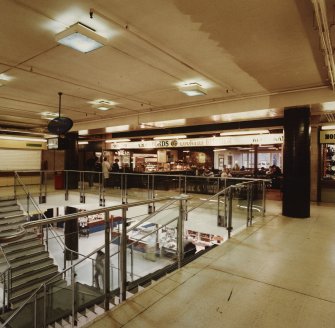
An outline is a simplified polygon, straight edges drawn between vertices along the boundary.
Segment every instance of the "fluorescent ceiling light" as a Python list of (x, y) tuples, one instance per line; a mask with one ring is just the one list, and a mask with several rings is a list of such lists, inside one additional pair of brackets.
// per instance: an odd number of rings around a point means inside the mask
[(141, 123), (141, 127), (145, 128), (146, 126), (153, 127), (159, 127), (161, 128), (169, 126), (176, 126), (185, 125), (186, 121), (186, 119), (176, 119), (174, 120), (170, 120), (151, 122)]
[(109, 139), (104, 142), (109, 143), (113, 143), (124, 142), (128, 142), (132, 140), (129, 139)]
[(225, 151), (228, 149), (224, 148), (222, 149), (215, 149), (212, 151), (216, 152), (221, 151)]
[(252, 130), (248, 131), (238, 131), (224, 132), (220, 133), (220, 136), (230, 136), (243, 135), (247, 135), (264, 134), (268, 134), (269, 132), (269, 130)]
[(0, 136), (0, 139), (7, 140), (12, 140), (29, 141), (44, 142), (48, 141), (46, 139), (38, 138), (21, 137), (13, 136)]
[(78, 145), (84, 145), (88, 144), (88, 141), (78, 141)]
[(171, 135), (169, 136), (162, 136), (152, 138), (155, 140), (159, 140), (174, 139), (180, 139), (187, 138), (187, 136), (185, 135)]
[(322, 126), (321, 129), (322, 130), (335, 130), (335, 125), (330, 125), (326, 126)]
[(86, 53), (92, 51), (101, 47), (107, 44), (107, 39), (99, 35), (92, 29), (88, 27), (81, 23), (76, 23), (65, 30), (61, 32), (56, 35), (56, 41), (63, 45), (70, 47), (81, 52)]
[(106, 133), (118, 132), (127, 131), (129, 130), (129, 125), (121, 125), (117, 126), (107, 127), (105, 129)]
[(88, 135), (88, 130), (79, 130), (78, 133), (78, 135)]
[(328, 111), (330, 111), (335, 110), (335, 102), (324, 102), (326, 103), (322, 103), (322, 106), (323, 110)]
[(224, 114), (211, 116), (211, 117), (215, 122), (219, 122), (221, 121), (226, 122), (242, 120), (249, 120), (247, 119), (253, 120), (259, 118), (271, 117), (275, 117), (276, 115), (280, 114), (280, 110), (272, 109), (260, 109), (262, 110), (249, 111), (233, 113)]
[(184, 85), (179, 87), (179, 91), (187, 95), (188, 96), (200, 96), (205, 95), (207, 94), (205, 89), (202, 88), (199, 84), (195, 83), (191, 83), (191, 84)]
[(0, 81), (9, 81), (13, 79), (14, 78), (4, 73), (1, 73), (0, 76)]

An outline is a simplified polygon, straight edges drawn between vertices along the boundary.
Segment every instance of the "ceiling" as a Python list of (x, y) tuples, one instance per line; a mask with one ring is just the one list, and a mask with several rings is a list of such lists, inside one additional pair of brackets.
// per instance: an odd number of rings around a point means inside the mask
[[(116, 136), (118, 132), (129, 131), (134, 134), (155, 128), (187, 127), (196, 125), (282, 118), (284, 107), (310, 105), (316, 122), (333, 120), (334, 83), (332, 50), (323, 46), (322, 37), (335, 42), (333, 30), (335, 1), (317, 0), (242, 0), (238, 1), (218, 0), (102, 0), (88, 1), (2, 0), (0, 15), (0, 127), (3, 133), (13, 130), (24, 132), (46, 132), (49, 120), (40, 117), (43, 112), (53, 113), (57, 116), (59, 112), (59, 92), (62, 92), (61, 115), (71, 118), (75, 124), (71, 131), (88, 130), (90, 134), (107, 130)], [(76, 22), (80, 22), (94, 29), (109, 41), (103, 48), (87, 53), (82, 53), (57, 43), (54, 36)], [(182, 84), (199, 83), (206, 91), (207, 95), (190, 97), (177, 90)], [(100, 111), (91, 102), (98, 99), (110, 100), (116, 104), (108, 111)], [(313, 4), (324, 10), (323, 23), (327, 25), (322, 34)]]

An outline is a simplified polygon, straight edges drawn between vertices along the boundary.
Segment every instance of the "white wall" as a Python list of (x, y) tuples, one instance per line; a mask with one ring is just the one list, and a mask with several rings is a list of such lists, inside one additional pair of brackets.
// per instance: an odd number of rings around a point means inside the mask
[(0, 170), (10, 171), (17, 170), (41, 170), (41, 150), (32, 150), (10, 149), (0, 149)]

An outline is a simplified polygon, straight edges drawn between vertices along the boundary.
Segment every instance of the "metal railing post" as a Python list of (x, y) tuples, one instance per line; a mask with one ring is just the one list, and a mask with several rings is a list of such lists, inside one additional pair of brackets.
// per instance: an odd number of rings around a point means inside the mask
[(122, 227), (120, 245), (120, 259), (119, 257), (120, 265), (119, 263), (120, 269), (120, 280), (121, 278), (120, 287), (120, 300), (122, 301), (126, 300), (126, 296), (127, 276), (127, 221), (126, 215), (127, 211), (127, 208), (123, 208), (122, 211)]
[[(154, 197), (154, 193), (152, 188), (149, 187), (151, 187), (150, 184), (150, 176), (148, 173), (148, 179), (147, 183), (148, 187), (148, 199), (152, 199)], [(148, 205), (148, 214), (150, 214), (154, 212), (154, 209), (152, 204), (150, 202)], [(154, 185), (153, 178), (154, 180), (154, 176), (152, 174), (151, 178), (152, 176), (152, 186)]]
[(111, 234), (110, 230), (110, 226), (109, 211), (108, 210), (104, 212), (105, 218), (105, 252), (104, 281), (104, 285), (103, 283), (104, 288), (105, 298), (104, 303), (104, 307), (105, 311), (109, 311), (110, 288), (110, 276), (109, 272), (110, 264), (110, 234)]
[(29, 210), (30, 212), (29, 205), (30, 193), (28, 192), (27, 196), (26, 200), (27, 198), (27, 211), (28, 217), (30, 220), (30, 215)]
[(72, 320), (71, 325), (72, 327), (77, 326), (77, 302), (76, 283), (75, 278), (76, 276), (75, 271), (75, 270), (72, 266), (71, 271), (71, 277), (72, 295)]
[(85, 174), (85, 170), (84, 172), (80, 171), (79, 174), (79, 187), (80, 199), (80, 203), (85, 203)]
[(37, 328), (38, 327), (37, 322), (37, 294), (35, 294), (34, 299), (34, 328)]
[(230, 187), (228, 193), (228, 220), (227, 224), (228, 238), (232, 237), (231, 236), (231, 231), (233, 230), (232, 223), (232, 209), (233, 191), (233, 187)]
[(47, 321), (47, 302), (48, 304), (47, 297), (47, 287), (45, 283), (43, 286), (43, 327), (46, 327)]
[(65, 171), (65, 200), (68, 200), (69, 194), (68, 187), (68, 183), (69, 179), (67, 178), (69, 178), (68, 173), (68, 171)]
[(102, 173), (99, 173), (99, 206), (103, 206), (104, 208), (105, 204), (105, 195), (104, 178)]
[(130, 246), (131, 263), (131, 269), (130, 274), (132, 282), (134, 279), (134, 248), (133, 250), (134, 245), (132, 243)]
[(265, 216), (266, 206), (266, 183), (263, 179), (262, 184), (262, 214), (263, 218)]
[(179, 215), (177, 223), (177, 254), (178, 268), (182, 267), (181, 266), (184, 255), (183, 239), (184, 227), (184, 223), (186, 215), (187, 209), (187, 201), (188, 197), (184, 195), (181, 195), (176, 198), (179, 199)]
[(252, 216), (251, 211), (252, 213), (251, 206), (251, 184), (249, 184), (246, 186), (247, 194), (247, 198), (246, 196), (247, 204), (247, 222), (246, 227), (251, 226), (252, 220)]

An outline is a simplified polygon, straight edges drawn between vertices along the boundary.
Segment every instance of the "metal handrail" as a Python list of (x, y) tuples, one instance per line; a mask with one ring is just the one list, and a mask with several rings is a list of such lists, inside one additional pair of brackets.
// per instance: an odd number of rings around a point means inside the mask
[[(86, 215), (98, 214), (104, 211), (112, 211), (122, 209), (126, 209), (130, 207), (145, 205), (149, 203), (162, 201), (169, 200), (175, 200), (175, 197), (161, 197), (153, 200), (141, 201), (132, 203), (113, 206), (95, 210), (85, 211), (79, 213), (75, 213), (64, 216), (45, 219), (41, 220), (30, 222), (25, 223), (19, 226), (24, 232), (26, 227), (32, 227), (40, 225), (44, 225), (48, 224), (62, 221), (62, 222), (66, 221)], [(3, 327), (15, 317), (27, 303), (29, 303), (42, 288), (54, 280), (56, 276), (62, 275), (66, 272), (72, 270), (73, 267), (78, 265), (88, 258), (92, 260), (91, 257), (94, 254), (99, 250), (103, 249), (106, 245), (102, 245), (102, 246), (98, 248), (91, 252), (83, 258), (73, 265), (52, 277), (45, 282), (41, 284), (39, 288), (37, 288), (35, 292), (31, 294), (29, 298), (21, 304), (21, 306), (7, 319), (3, 325)], [(6, 241), (10, 239), (9, 235), (8, 237), (5, 237)], [(3, 238), (0, 238), (0, 242), (2, 242)], [(15, 234), (15, 238), (16, 238), (18, 234)], [(111, 241), (112, 243), (116, 238)]]
[[(166, 200), (171, 200), (176, 201), (176, 197), (162, 197), (160, 198), (152, 199), (144, 201), (134, 202), (134, 203), (118, 205), (109, 207), (99, 208), (99, 209), (81, 212), (59, 217), (49, 218), (31, 222), (27, 222), (19, 226), (20, 230), (15, 234), (11, 236), (5, 236), (0, 238), (0, 242), (3, 241), (3, 237), (6, 241), (11, 240), (20, 239), (22, 231), (28, 228), (33, 227), (40, 225), (46, 225), (51, 223), (62, 222), (74, 219), (83, 216), (88, 215), (92, 215), (97, 214), (102, 212), (106, 212), (117, 210), (125, 210), (130, 207), (139, 206)], [(5, 324), (9, 322), (38, 292), (41, 288), (45, 286), (52, 281), (56, 277), (51, 277), (48, 281), (43, 283), (20, 307), (20, 308), (8, 318)], [(236, 185), (232, 185), (224, 189), (211, 197), (202, 203), (203, 204), (225, 192), (227, 189), (230, 190), (245, 184), (252, 183), (256, 179), (250, 179), (253, 181), (248, 181)], [(76, 266), (85, 260), (89, 258), (99, 250), (107, 246), (108, 245), (103, 245), (90, 253), (76, 263), (59, 274), (62, 274)], [(160, 212), (156, 211), (126, 231), (128, 232), (135, 228), (155, 215), (156, 215)], [(189, 212), (202, 205), (197, 205), (186, 212)], [(175, 218), (166, 223), (165, 225), (169, 224), (175, 220)], [(164, 207), (170, 206), (166, 204), (162, 206)], [(152, 234), (152, 231), (151, 231), (148, 235)], [(239, 180), (246, 180), (246, 178), (242, 179)], [(146, 237), (144, 235), (141, 239)], [(207, 177), (203, 177), (207, 179)]]
[(116, 205), (108, 207), (103, 207), (99, 209), (91, 210), (87, 211), (83, 211), (79, 213), (67, 214), (69, 215), (55, 217), (51, 218), (43, 219), (36, 221), (26, 222), (18, 226), (18, 231), (16, 233), (12, 233), (6, 236), (0, 236), (0, 243), (18, 240), (24, 236), (27, 228), (35, 227), (41, 225), (45, 225), (53, 223), (70, 221), (69, 220), (84, 216), (98, 214), (102, 212), (108, 211), (112, 211), (126, 209), (130, 207), (134, 207), (142, 205), (146, 205), (155, 202), (165, 201), (166, 200), (173, 199), (173, 197), (162, 197), (158, 198), (126, 204)]

